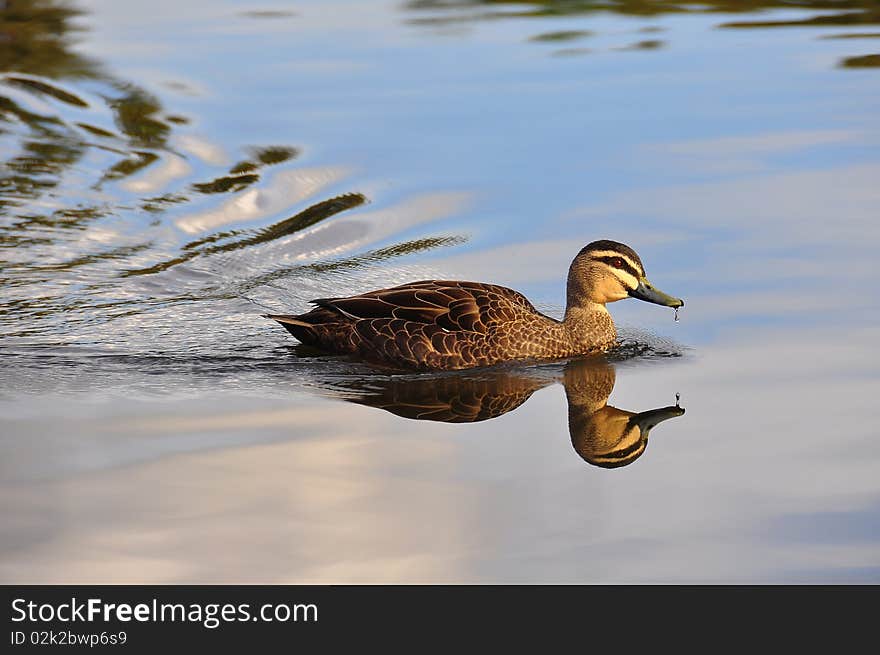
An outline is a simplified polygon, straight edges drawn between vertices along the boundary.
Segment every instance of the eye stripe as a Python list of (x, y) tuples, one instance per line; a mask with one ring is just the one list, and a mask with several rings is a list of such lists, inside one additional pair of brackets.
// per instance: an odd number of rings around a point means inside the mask
[(593, 256), (592, 258), (607, 264), (613, 268), (618, 268), (613, 265), (614, 261), (619, 259), (624, 264), (619, 270), (624, 270), (633, 276), (638, 280), (640, 277), (640, 273), (632, 264), (628, 259), (618, 255), (612, 256)]
[(635, 254), (631, 255), (623, 251), (606, 249), (604, 250), (596, 250), (590, 251), (590, 257), (595, 259), (605, 257), (620, 258), (627, 262), (636, 269), (643, 271), (643, 267), (639, 258)]
[(644, 275), (644, 270), (640, 260), (638, 257), (632, 257), (622, 251), (612, 250), (603, 250), (599, 251), (592, 251), (590, 254), (591, 258), (595, 259), (612, 258), (619, 258), (631, 265), (635, 270), (640, 272), (640, 274)]

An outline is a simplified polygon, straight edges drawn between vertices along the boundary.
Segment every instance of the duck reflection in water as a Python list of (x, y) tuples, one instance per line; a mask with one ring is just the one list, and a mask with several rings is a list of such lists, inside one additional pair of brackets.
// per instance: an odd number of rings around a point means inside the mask
[(591, 357), (567, 362), (561, 369), (556, 365), (486, 369), (455, 373), (359, 378), (355, 381), (335, 381), (330, 385), (348, 401), (379, 408), (405, 418), (452, 423), (471, 423), (495, 418), (518, 408), (536, 391), (556, 382), (562, 382), (567, 397), (569, 430), (573, 448), (587, 463), (604, 468), (616, 468), (631, 464), (645, 452), (650, 431), (661, 422), (686, 413), (678, 404), (640, 412), (622, 410), (606, 404), (615, 384), (615, 368), (603, 358)]

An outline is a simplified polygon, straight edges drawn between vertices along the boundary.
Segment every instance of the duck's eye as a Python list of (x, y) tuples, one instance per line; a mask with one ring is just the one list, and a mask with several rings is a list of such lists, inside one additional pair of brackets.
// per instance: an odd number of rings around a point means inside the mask
[(617, 269), (623, 268), (623, 263), (622, 259), (618, 258), (614, 258), (616, 259), (613, 259), (612, 264), (615, 268), (619, 268)]

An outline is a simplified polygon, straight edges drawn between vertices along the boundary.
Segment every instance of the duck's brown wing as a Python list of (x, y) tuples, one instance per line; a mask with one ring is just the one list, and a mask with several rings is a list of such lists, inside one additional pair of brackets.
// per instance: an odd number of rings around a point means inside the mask
[(367, 319), (396, 319), (429, 325), (436, 325), (445, 330), (453, 332), (461, 331), (485, 333), (494, 325), (513, 320), (521, 313), (534, 313), (535, 309), (523, 295), (511, 289), (501, 286), (474, 282), (426, 280), (349, 297), (317, 299), (312, 302), (320, 307), (334, 311), (352, 321)]
[[(317, 309), (298, 318), (314, 326), (316, 332), (323, 332), (341, 345), (319, 338), (323, 347), (345, 352), (357, 352), (363, 357), (416, 368), (458, 368), (491, 363), (506, 357), (506, 352), (496, 351), (504, 345), (498, 341), (491, 342), (485, 338), (492, 332), (495, 337), (504, 325), (514, 325), (525, 317), (536, 315), (536, 310), (522, 294), (508, 288), (489, 284), (461, 281), (425, 280), (350, 297), (316, 299)], [(321, 326), (334, 325), (332, 330)]]

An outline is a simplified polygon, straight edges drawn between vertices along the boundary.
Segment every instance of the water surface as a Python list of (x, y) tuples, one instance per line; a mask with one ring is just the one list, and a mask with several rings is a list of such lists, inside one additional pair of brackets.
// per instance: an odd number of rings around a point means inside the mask
[[(880, 197), (880, 13), (875, 2), (410, 2), (188, 3), (37, 0), (7, 3), (0, 16), (0, 289), (0, 580), (15, 582), (880, 582), (880, 443), (876, 438), (880, 304), (875, 287)], [(303, 311), (312, 297), (343, 295), (424, 278), (472, 279), (514, 286), (550, 315), (562, 315), (567, 264), (584, 244), (600, 237), (623, 241), (639, 251), (654, 284), (687, 302), (677, 323), (668, 309), (627, 300), (610, 306), (623, 336), (622, 348), (606, 357), (431, 375), (395, 374), (305, 349), (260, 313)]]

